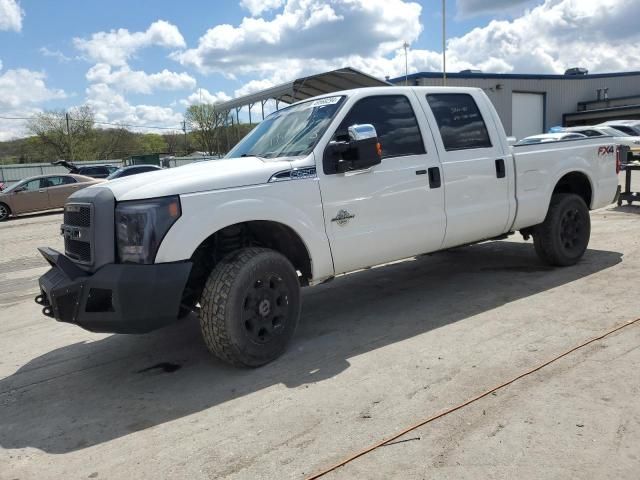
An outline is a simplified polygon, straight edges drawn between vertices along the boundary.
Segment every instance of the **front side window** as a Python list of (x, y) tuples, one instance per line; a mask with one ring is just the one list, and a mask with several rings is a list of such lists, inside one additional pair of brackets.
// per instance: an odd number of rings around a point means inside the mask
[(41, 182), (45, 179), (36, 179), (23, 184), (24, 189), (27, 191), (37, 191), (41, 188), (46, 188), (43, 186), (41, 187)]
[(482, 148), (490, 148), (492, 145), (486, 125), (478, 107), (472, 96), (468, 94), (428, 94), (426, 98), (435, 117), (445, 149), (449, 151)]
[(356, 124), (372, 124), (376, 130), (382, 149), (382, 157), (385, 158), (410, 155), (425, 154), (425, 149), (418, 123), (413, 110), (409, 101), (403, 94), (368, 97), (358, 101), (348, 113), (336, 131), (335, 139), (345, 136), (348, 128)]
[(332, 97), (326, 97), (297, 104), (273, 113), (264, 120), (224, 157), (233, 158), (251, 156), (255, 156), (263, 158), (273, 158), (289, 156), (302, 156), (310, 153), (326, 130), (344, 100), (344, 96), (336, 96)]

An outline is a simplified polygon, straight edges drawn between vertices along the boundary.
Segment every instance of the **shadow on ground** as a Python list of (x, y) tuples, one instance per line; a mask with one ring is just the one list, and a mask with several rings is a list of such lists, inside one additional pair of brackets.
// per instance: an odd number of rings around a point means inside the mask
[(618, 212), (640, 214), (640, 206), (637, 202), (633, 204), (629, 204), (618, 206), (613, 207), (615, 208), (610, 208), (610, 210)]
[(206, 351), (195, 318), (150, 334), (141, 336), (114, 335), (94, 342), (73, 344), (35, 358), (12, 375), (0, 381), (0, 446), (6, 449), (32, 447), (51, 453), (64, 453), (85, 448), (186, 416), (280, 383), (290, 388), (330, 378), (349, 368), (349, 358), (496, 308), (504, 304), (560, 286), (611, 267), (620, 262), (623, 255), (616, 252), (589, 250), (579, 265), (556, 270), (539, 264), (530, 243), (494, 242), (463, 248), (342, 277), (328, 284), (306, 290), (300, 328), (287, 354), (272, 364), (256, 370), (238, 370), (220, 363)]

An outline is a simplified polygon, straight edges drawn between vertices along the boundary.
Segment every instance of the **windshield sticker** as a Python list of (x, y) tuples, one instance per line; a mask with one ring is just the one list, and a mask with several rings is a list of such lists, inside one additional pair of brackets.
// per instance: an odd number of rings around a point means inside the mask
[(311, 108), (322, 106), (331, 105), (333, 105), (339, 102), (342, 97), (338, 96), (334, 96), (336, 97), (329, 97), (320, 99), (315, 101), (311, 103)]

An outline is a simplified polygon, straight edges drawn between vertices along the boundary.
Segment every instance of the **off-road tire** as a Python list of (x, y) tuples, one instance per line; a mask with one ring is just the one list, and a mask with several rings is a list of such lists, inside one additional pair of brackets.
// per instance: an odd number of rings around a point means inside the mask
[(296, 271), (288, 259), (278, 252), (269, 249), (252, 247), (240, 249), (223, 258), (214, 268), (207, 280), (201, 298), (200, 322), (202, 334), (208, 349), (220, 359), (235, 366), (250, 367), (259, 367), (274, 360), (284, 352), (296, 329), (300, 314), (300, 285)]
[(590, 236), (590, 221), (589, 210), (583, 199), (576, 194), (560, 193), (553, 195), (550, 204), (546, 217), (543, 223), (535, 227), (533, 235), (535, 250), (540, 259), (549, 265), (558, 266), (568, 266), (576, 264), (582, 257), (588, 245)]
[(11, 214), (11, 210), (8, 205), (4, 204), (5, 203), (0, 203), (0, 222), (3, 221), (7, 220)]

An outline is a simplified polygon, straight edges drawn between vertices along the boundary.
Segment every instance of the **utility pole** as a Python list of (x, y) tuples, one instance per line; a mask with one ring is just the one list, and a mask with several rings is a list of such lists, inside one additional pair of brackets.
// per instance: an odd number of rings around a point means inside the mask
[(67, 140), (68, 143), (69, 153), (70, 158), (68, 160), (72, 161), (74, 160), (73, 155), (72, 145), (70, 131), (70, 120), (68, 112), (65, 112)]
[(408, 55), (407, 50), (409, 46), (408, 42), (404, 41), (403, 45), (405, 57), (405, 86), (408, 86)]
[(184, 144), (185, 156), (189, 155), (188, 154), (187, 134), (186, 125), (186, 120), (183, 120), (183, 124), (184, 140)]
[(442, 0), (442, 46), (443, 68), (443, 84), (445, 87), (447, 83), (446, 66), (446, 0)]

